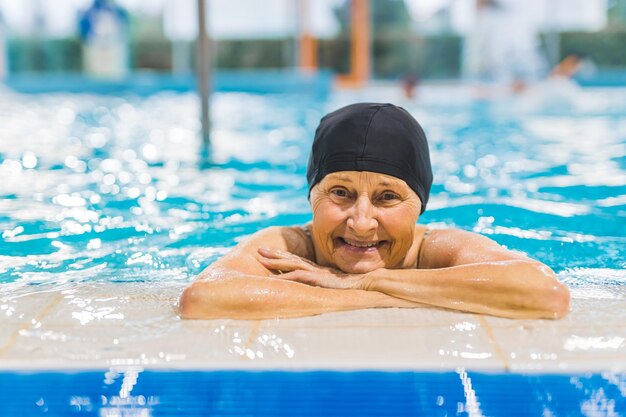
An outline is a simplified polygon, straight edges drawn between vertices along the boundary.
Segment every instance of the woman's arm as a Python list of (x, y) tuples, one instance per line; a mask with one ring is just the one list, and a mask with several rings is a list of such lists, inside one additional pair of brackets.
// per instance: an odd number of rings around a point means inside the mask
[[(559, 318), (565, 316), (569, 311), (570, 296), (568, 287), (559, 282), (553, 271), (547, 266), (520, 253), (511, 251), (482, 235), (457, 229), (432, 231), (425, 241), (419, 262), (420, 268), (429, 268), (431, 273), (424, 277), (422, 281), (438, 280), (446, 285), (436, 294), (429, 295), (439, 305), (446, 307), (451, 304), (453, 308), (513, 318)], [(380, 271), (381, 277), (372, 289), (382, 286), (397, 286), (389, 281), (385, 272)], [(457, 300), (457, 303), (445, 300)], [(390, 289), (389, 294), (396, 292)]]
[(362, 275), (328, 274), (313, 273), (295, 265), (290, 268), (288, 257), (277, 253), (272, 254), (261, 261), (269, 268), (280, 267), (284, 273), (279, 278), (330, 288), (356, 288), (379, 292), (412, 302), (459, 310), (515, 318), (560, 318), (569, 312), (569, 292), (566, 286), (560, 283), (548, 267), (523, 255), (509, 251), (484, 236), (459, 230), (442, 230), (432, 232), (423, 242), (418, 269), (380, 269)]
[(180, 298), (179, 309), (181, 317), (191, 319), (215, 319), (220, 318), (243, 319), (264, 319), (282, 317), (293, 317), (313, 315), (328, 312), (377, 307), (417, 307), (419, 304), (377, 292), (358, 289), (342, 290), (310, 286), (300, 283), (277, 279), (275, 274), (260, 263), (257, 252), (260, 247), (269, 247), (283, 251), (289, 251), (306, 259), (306, 243), (298, 232), (291, 228), (281, 227), (272, 227), (257, 233), (238, 245), (228, 254), (204, 270), (195, 282), (185, 289)]
[(231, 272), (216, 280), (198, 280), (184, 290), (180, 300), (180, 316), (189, 319), (216, 319), (220, 318), (239, 319), (264, 319), (309, 316), (329, 312), (378, 307), (417, 307), (417, 303), (395, 298), (378, 292), (354, 289), (344, 290), (316, 287), (289, 281)]
[(548, 268), (538, 263), (527, 261), (512, 260), (510, 261), (484, 262), (429, 270), (396, 270), (380, 269), (366, 275), (363, 284), (364, 288), (412, 301), (453, 309), (512, 318), (561, 318), (569, 312), (569, 293), (567, 287), (560, 283)]

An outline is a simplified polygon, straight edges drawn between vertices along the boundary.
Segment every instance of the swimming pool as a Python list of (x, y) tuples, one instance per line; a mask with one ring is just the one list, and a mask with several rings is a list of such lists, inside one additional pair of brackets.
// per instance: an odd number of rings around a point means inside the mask
[[(7, 369), (21, 369), (10, 360), (33, 361), (44, 370), (87, 360), (90, 367), (101, 367), (100, 359), (111, 366), (155, 364), (169, 352), (165, 347), (151, 354), (142, 346), (145, 361), (123, 362), (130, 357), (115, 350), (118, 345), (142, 343), (172, 327), (190, 326), (176, 321), (173, 312), (136, 319), (120, 313), (116, 305), (138, 299), (145, 288), (156, 304), (170, 304), (175, 297), (158, 299), (160, 293), (173, 294), (244, 236), (269, 225), (303, 224), (310, 219), (305, 176), (306, 159), (315, 126), (325, 112), (354, 101), (393, 101), (409, 109), (424, 126), (430, 142), (435, 179), (428, 209), (419, 221), (439, 227), (457, 227), (482, 233), (513, 249), (521, 251), (548, 264), (571, 289), (580, 310), (565, 323), (575, 329), (584, 314), (588, 330), (565, 331), (558, 351), (532, 349), (533, 339), (525, 352), (534, 362), (555, 364), (570, 351), (574, 364), (578, 355), (600, 352), (603, 361), (584, 369), (618, 372), (610, 375), (623, 390), (626, 359), (625, 297), (626, 189), (626, 97), (623, 89), (583, 89), (545, 97), (539, 93), (487, 102), (474, 100), (461, 88), (425, 87), (415, 102), (404, 102), (387, 88), (332, 95), (329, 99), (291, 95), (217, 94), (213, 101), (214, 134), (210, 157), (203, 157), (197, 143), (197, 100), (192, 94), (164, 93), (144, 98), (68, 94), (22, 95), (4, 91), (0, 93), (0, 257), (0, 316), (6, 325), (0, 333), (0, 360)], [(431, 347), (442, 357), (455, 358), (470, 369), (497, 356), (475, 347), (449, 348), (444, 335), (441, 344)], [(75, 329), (106, 322), (128, 329), (129, 317), (135, 326), (129, 334), (120, 338), (112, 327), (106, 335), (109, 344), (84, 350), (85, 342), (97, 336), (78, 337)], [(519, 334), (521, 324), (490, 318), (474, 319), (456, 315), (451, 329), (458, 334), (501, 324), (504, 339), (510, 326)], [(263, 340), (257, 329), (259, 351), (276, 359), (271, 368), (289, 356), (289, 345)], [(364, 317), (380, 326), (397, 318), (392, 311), (381, 315), (341, 316), (350, 326)], [(43, 318), (64, 302), (73, 307), (66, 321), (47, 324)], [(623, 413), (624, 392), (596, 384), (587, 399), (600, 388)], [(108, 285), (134, 289), (127, 294), (107, 296), (97, 290)], [(525, 353), (511, 346), (502, 356), (513, 364)], [(36, 313), (26, 308), (34, 294), (43, 297)], [(232, 356), (249, 356), (248, 348), (231, 348)], [(300, 322), (316, 329), (323, 317)], [(91, 298), (75, 295), (84, 288), (95, 291)], [(41, 349), (48, 349), (44, 363), (35, 361)], [(396, 363), (382, 363), (382, 368), (405, 369)], [(573, 372), (571, 364), (560, 371)], [(260, 323), (261, 330), (274, 324)]]

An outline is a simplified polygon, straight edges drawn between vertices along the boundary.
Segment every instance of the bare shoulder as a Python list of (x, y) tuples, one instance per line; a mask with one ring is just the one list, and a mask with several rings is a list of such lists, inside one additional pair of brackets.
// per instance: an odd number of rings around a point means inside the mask
[(480, 234), (459, 229), (430, 229), (424, 235), (420, 249), (419, 268), (429, 269), (440, 268), (482, 262), (491, 262), (511, 260), (518, 260), (533, 261), (522, 253), (511, 251), (489, 238)]
[(251, 247), (257, 249), (263, 247), (292, 252), (292, 251), (305, 250), (302, 247), (306, 245), (310, 239), (307, 234), (305, 227), (299, 226), (273, 226), (260, 230), (244, 239), (233, 249), (240, 250), (244, 250)]
[(313, 242), (311, 237), (310, 224), (303, 226), (294, 226), (281, 228), (281, 232), (285, 246), (284, 250), (304, 258), (314, 261), (315, 259), (315, 252)]
[(244, 245), (253, 246), (255, 250), (261, 247), (276, 249), (292, 253), (301, 257), (312, 260), (314, 256), (314, 249), (312, 240), (310, 236), (310, 224), (303, 226), (275, 226), (269, 227), (258, 232), (251, 236)]
[(213, 271), (236, 271), (247, 274), (251, 274), (265, 276), (272, 274), (258, 262), (258, 249), (262, 247), (276, 249), (297, 254), (299, 256), (307, 257), (309, 249), (312, 244), (303, 227), (277, 226), (272, 226), (261, 230), (247, 237), (240, 242), (223, 257), (212, 264), (200, 276), (204, 278)]

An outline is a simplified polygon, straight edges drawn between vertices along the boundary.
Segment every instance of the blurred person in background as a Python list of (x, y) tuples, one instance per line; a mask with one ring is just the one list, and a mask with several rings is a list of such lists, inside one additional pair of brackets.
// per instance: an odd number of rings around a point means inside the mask
[(89, 75), (105, 78), (120, 78), (126, 75), (128, 71), (128, 17), (125, 11), (111, 0), (94, 0), (93, 4), (80, 15), (80, 33), (83, 44), (83, 62), (85, 72)]
[(410, 100), (415, 98), (416, 92), (416, 88), (418, 87), (420, 80), (418, 76), (414, 72), (409, 72), (404, 75), (401, 80), (401, 85), (403, 93), (405, 98)]
[(580, 70), (583, 63), (581, 56), (577, 54), (571, 54), (566, 57), (558, 64), (553, 68), (551, 72), (550, 77), (558, 77), (571, 78), (575, 76)]
[(516, 92), (522, 91), (528, 84), (542, 79), (546, 71), (545, 61), (540, 53), (540, 45), (538, 29), (531, 20), (518, 14), (513, 3), (500, 0), (477, 0), (476, 5), (476, 19), (474, 30), (468, 35), (464, 48), (464, 71), (466, 77), (480, 85), (479, 91), (480, 95), (491, 94), (493, 89), (502, 87), (506, 90)]
[(531, 85), (524, 85), (515, 92), (521, 93), (516, 101), (516, 111), (562, 111), (566, 109), (572, 109), (579, 105), (585, 106), (582, 102), (584, 96), (581, 93), (581, 88), (574, 78), (579, 75), (592, 75), (595, 71), (595, 64), (589, 59), (575, 53), (567, 56), (553, 68), (546, 78), (540, 81)]

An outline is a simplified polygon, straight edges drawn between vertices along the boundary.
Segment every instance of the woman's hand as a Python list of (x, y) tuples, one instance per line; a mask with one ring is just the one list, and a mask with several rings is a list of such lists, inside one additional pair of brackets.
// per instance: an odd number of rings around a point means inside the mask
[(338, 289), (365, 289), (365, 274), (347, 274), (337, 269), (329, 267), (322, 267), (307, 259), (303, 258), (291, 253), (274, 249), (262, 248), (258, 249), (260, 263), (268, 269), (277, 272), (276, 278), (294, 281), (313, 286)]

